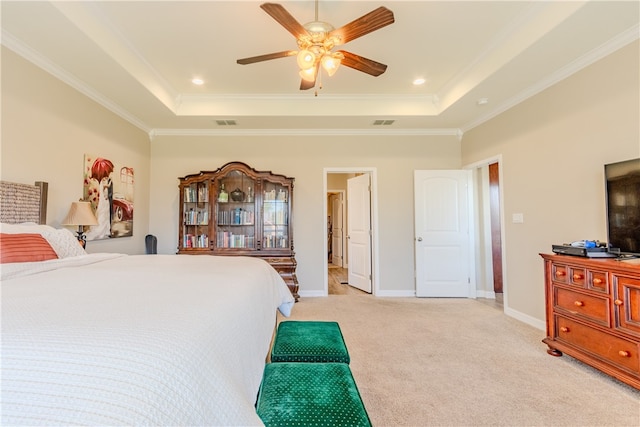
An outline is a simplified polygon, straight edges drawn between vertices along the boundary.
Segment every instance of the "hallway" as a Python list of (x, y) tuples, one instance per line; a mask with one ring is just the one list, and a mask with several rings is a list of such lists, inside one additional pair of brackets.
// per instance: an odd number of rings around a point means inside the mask
[(334, 267), (330, 263), (328, 270), (328, 295), (368, 295), (370, 294), (348, 285), (347, 283), (348, 279), (348, 270), (344, 268)]

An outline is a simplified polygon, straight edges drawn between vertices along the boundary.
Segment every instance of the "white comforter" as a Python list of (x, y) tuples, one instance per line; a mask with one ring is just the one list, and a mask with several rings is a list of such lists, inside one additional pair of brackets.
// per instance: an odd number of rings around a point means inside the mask
[[(265, 262), (256, 258), (172, 255), (117, 256), (86, 255), (67, 259), (73, 266), (23, 275), (13, 272), (10, 263), (3, 266), (2, 299), (2, 425), (142, 425), (165, 426), (260, 425), (254, 406), (276, 319), (276, 307), (288, 315), (294, 301), (281, 277)], [(36, 263), (41, 271), (44, 264), (66, 264), (65, 262)]]

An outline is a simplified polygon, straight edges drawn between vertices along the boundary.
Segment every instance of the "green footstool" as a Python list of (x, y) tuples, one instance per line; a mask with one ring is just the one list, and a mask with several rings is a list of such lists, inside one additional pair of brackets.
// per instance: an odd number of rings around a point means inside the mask
[(267, 427), (303, 426), (308, 427), (360, 426), (369, 427), (371, 423), (348, 365), (343, 363), (284, 363), (266, 364), (256, 407), (257, 413)]
[(350, 358), (338, 322), (316, 321), (282, 321), (278, 327), (271, 355), (271, 362), (307, 362), (324, 363), (329, 362), (350, 363)]

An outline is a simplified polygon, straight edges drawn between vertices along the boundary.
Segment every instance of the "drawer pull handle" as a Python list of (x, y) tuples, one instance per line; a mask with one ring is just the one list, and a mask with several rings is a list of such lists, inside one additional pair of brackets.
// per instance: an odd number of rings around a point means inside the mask
[(583, 276), (580, 274), (576, 273), (573, 275), (573, 279), (575, 280), (579, 280), (583, 279)]
[(555, 272), (555, 274), (558, 278), (559, 277), (565, 276), (566, 273), (564, 271), (558, 270)]
[(617, 306), (621, 306), (623, 305), (623, 301), (619, 299), (616, 299), (614, 302), (615, 305)]
[(580, 301), (576, 301), (575, 300), (574, 305), (579, 307), (584, 306), (584, 302)]
[(569, 332), (569, 328), (564, 326), (562, 326), (561, 328), (560, 326), (560, 331), (563, 332)]
[(630, 353), (627, 351), (622, 350), (617, 353), (622, 357), (630, 357)]
[(599, 278), (594, 278), (593, 281), (594, 284), (598, 285), (603, 283), (603, 280)]

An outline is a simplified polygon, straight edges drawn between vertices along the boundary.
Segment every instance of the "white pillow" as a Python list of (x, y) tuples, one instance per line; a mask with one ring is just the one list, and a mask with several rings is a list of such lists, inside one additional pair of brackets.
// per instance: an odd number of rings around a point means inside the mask
[(55, 229), (51, 228), (50, 230), (44, 230), (40, 233), (48, 242), (60, 259), (87, 254), (80, 244), (76, 236), (68, 229)]

